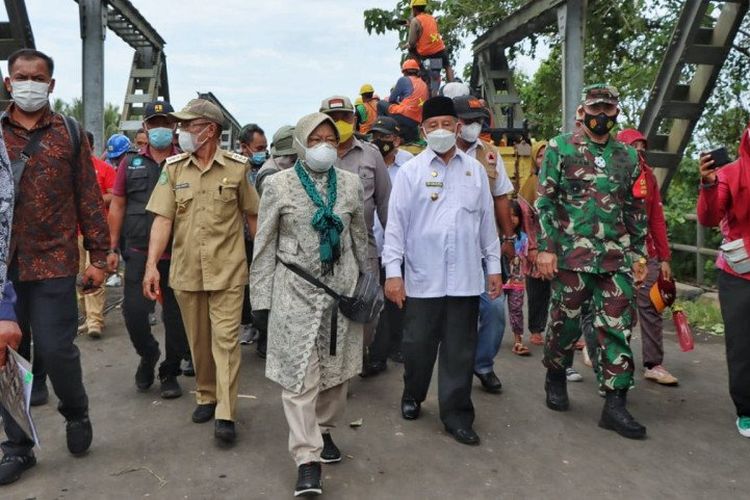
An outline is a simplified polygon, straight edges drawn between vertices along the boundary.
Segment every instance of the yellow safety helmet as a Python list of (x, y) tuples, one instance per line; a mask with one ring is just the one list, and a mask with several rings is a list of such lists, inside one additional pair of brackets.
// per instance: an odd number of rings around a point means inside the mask
[(412, 0), (411, 3), (411, 7), (420, 6), (426, 6), (427, 4), (427, 0)]
[(374, 93), (374, 89), (372, 85), (368, 83), (362, 85), (359, 91), (360, 95), (368, 93)]

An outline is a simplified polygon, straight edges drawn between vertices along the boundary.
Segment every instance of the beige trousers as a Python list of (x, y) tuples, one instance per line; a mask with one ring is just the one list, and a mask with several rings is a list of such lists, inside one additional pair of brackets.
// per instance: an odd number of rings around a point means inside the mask
[[(79, 306), (82, 310), (86, 318), (87, 327), (89, 331), (94, 330), (101, 332), (104, 326), (104, 314), (103, 312), (106, 298), (105, 293), (105, 287), (103, 283), (102, 286), (94, 292), (90, 294), (83, 295), (79, 302)], [(90, 258), (89, 253), (83, 248), (83, 236), (78, 236), (79, 250), (79, 272), (83, 273), (90, 264)]]
[(215, 419), (234, 421), (238, 390), (238, 378), (241, 356), (238, 338), (244, 289), (244, 285), (225, 290), (197, 292), (174, 290), (181, 313), (192, 355), (196, 376), (196, 399), (198, 404), (216, 403)]
[(345, 407), (347, 394), (348, 381), (325, 390), (320, 390), (320, 368), (317, 352), (314, 347), (309, 363), (301, 391), (296, 393), (283, 389), (282, 394), (282, 400), (284, 411), (289, 427), (289, 451), (297, 466), (311, 462), (320, 462), (320, 456), (323, 446), (322, 433), (327, 432), (334, 427), (336, 419)]

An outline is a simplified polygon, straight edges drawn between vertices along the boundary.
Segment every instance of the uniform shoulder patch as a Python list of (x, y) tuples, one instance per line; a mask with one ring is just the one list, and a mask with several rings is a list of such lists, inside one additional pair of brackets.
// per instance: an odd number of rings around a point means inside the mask
[(226, 151), (224, 150), (223, 152), (225, 156), (235, 161), (242, 163), (247, 163), (249, 162), (249, 158), (241, 154), (230, 151)]
[(185, 152), (175, 155), (169, 157), (165, 160), (167, 165), (186, 159), (190, 156), (190, 153)]

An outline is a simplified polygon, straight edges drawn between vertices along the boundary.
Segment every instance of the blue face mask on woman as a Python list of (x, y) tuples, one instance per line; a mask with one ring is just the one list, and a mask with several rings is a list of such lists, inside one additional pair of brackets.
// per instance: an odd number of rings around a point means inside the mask
[(162, 127), (159, 127), (148, 130), (148, 134), (149, 144), (156, 149), (164, 149), (171, 145), (172, 143), (174, 133), (171, 128)]

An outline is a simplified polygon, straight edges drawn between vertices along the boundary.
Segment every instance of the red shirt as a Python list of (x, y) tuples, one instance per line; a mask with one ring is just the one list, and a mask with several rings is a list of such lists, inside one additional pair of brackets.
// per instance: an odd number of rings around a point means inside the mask
[(19, 281), (33, 281), (77, 275), (79, 254), (76, 232), (79, 225), (84, 237), (84, 248), (90, 252), (92, 261), (104, 261), (109, 247), (109, 233), (101, 194), (97, 185), (96, 174), (91, 161), (91, 151), (82, 127), (79, 139), (81, 153), (73, 159), (71, 141), (62, 116), (53, 112), (48, 108), (30, 132), (12, 119), (15, 104), (11, 103), (1, 124), (10, 161), (18, 159), (33, 130), (46, 129), (41, 138), (39, 152), (29, 159), (19, 186), (19, 200), (15, 205), (11, 245), (11, 254), (18, 260)]
[[(92, 155), (92, 162), (96, 172), (98, 182), (102, 195), (109, 193), (113, 188), (116, 176), (116, 171), (110, 164)], [(105, 205), (105, 213), (108, 213), (108, 209)]]
[[(713, 185), (702, 187), (699, 193), (697, 208), (697, 215), (699, 223), (708, 227), (720, 226), (725, 242), (729, 242), (750, 237), (750, 224), (741, 224), (735, 216), (732, 207), (731, 191), (729, 186), (740, 182), (740, 162), (735, 162), (722, 168), (717, 171), (717, 183)], [(743, 275), (738, 274), (731, 269), (721, 253), (716, 262), (716, 267), (729, 274), (745, 279), (750, 280), (750, 272)]]
[(664, 216), (663, 207), (657, 180), (651, 167), (642, 162), (643, 171), (646, 177), (647, 189), (646, 207), (648, 230), (646, 240), (647, 251), (650, 258), (655, 258), (661, 261), (669, 261), (671, 258), (671, 253), (668, 242), (666, 221)]

